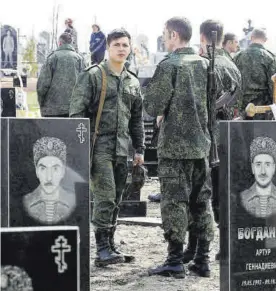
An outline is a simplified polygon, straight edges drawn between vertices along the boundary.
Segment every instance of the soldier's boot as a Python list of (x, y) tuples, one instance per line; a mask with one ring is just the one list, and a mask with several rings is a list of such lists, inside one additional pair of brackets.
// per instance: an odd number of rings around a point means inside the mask
[(193, 260), (196, 252), (197, 242), (197, 237), (190, 232), (189, 233), (189, 238), (187, 247), (183, 254), (183, 258), (182, 260), (183, 264), (186, 264)]
[(123, 252), (119, 251), (115, 244), (114, 237), (115, 232), (116, 230), (116, 226), (113, 226), (113, 227), (109, 229), (109, 242), (111, 250), (115, 253), (124, 257), (124, 262), (127, 263), (133, 262), (135, 259), (135, 257), (133, 255), (129, 254), (121, 253)]
[(185, 278), (185, 271), (184, 266), (182, 262), (183, 252), (183, 245), (184, 244), (175, 242), (169, 241), (168, 250), (168, 256), (164, 264), (148, 271), (149, 276), (155, 275), (159, 275), (167, 277), (174, 277), (178, 279), (183, 278)]
[(210, 261), (209, 252), (210, 254), (210, 242), (205, 240), (199, 239), (198, 242), (196, 255), (194, 259), (194, 263), (188, 266), (188, 269), (194, 273), (201, 277), (210, 277), (210, 273), (211, 273), (209, 265)]
[(95, 232), (96, 244), (97, 250), (95, 262), (95, 266), (98, 267), (103, 267), (107, 265), (112, 264), (123, 263), (125, 258), (121, 255), (113, 252), (110, 247), (109, 240), (109, 229), (97, 229)]

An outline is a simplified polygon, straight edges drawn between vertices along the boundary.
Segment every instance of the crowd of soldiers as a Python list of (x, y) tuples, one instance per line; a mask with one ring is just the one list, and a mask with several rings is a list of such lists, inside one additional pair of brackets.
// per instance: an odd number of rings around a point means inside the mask
[[(219, 120), (228, 119), (250, 119), (246, 116), (245, 108), (249, 102), (259, 105), (272, 104), (272, 75), (276, 73), (276, 58), (272, 53), (265, 49), (266, 33), (264, 29), (253, 29), (250, 47), (237, 53), (238, 39), (234, 34), (224, 34), (223, 23), (215, 20), (206, 20), (200, 26), (200, 54), (188, 45), (192, 36), (192, 25), (187, 18), (173, 17), (164, 24), (163, 41), (168, 54), (158, 65), (150, 82), (142, 94), (138, 78), (134, 73), (126, 69), (125, 64), (131, 50), (131, 35), (124, 29), (116, 29), (109, 33), (106, 40), (108, 60), (83, 68), (82, 60), (72, 45), (72, 35), (67, 31), (59, 37), (59, 48), (49, 56), (41, 71), (37, 85), (38, 99), (43, 117), (56, 117), (89, 118), (91, 134), (91, 178), (93, 186), (94, 207), (92, 220), (96, 239), (97, 255), (94, 263), (99, 267), (118, 263), (129, 262), (134, 259), (133, 254), (124, 254), (119, 251), (114, 242), (118, 214), (128, 172), (127, 161), (130, 137), (134, 150), (133, 167), (143, 170), (144, 149), (143, 107), (150, 116), (157, 117), (160, 130), (158, 141), (158, 173), (161, 189), (161, 213), (164, 236), (168, 244), (168, 255), (163, 265), (149, 270), (149, 275), (173, 276), (177, 278), (185, 278), (184, 265), (192, 261), (188, 269), (203, 277), (210, 277), (210, 245), (214, 237), (213, 218), (211, 206), (212, 199), (215, 221), (219, 224), (219, 193), (218, 189), (219, 167), (210, 168), (209, 159), (211, 142), (208, 126), (208, 111), (217, 109), (208, 107), (208, 73), (210, 62), (206, 48), (212, 44), (212, 33), (216, 31), (215, 57), (216, 100), (227, 92), (231, 97), (231, 102), (227, 102), (216, 112), (215, 137), (219, 145)], [(187, 248), (183, 251), (187, 230), (189, 235)], [(231, 53), (236, 53), (233, 59)]]

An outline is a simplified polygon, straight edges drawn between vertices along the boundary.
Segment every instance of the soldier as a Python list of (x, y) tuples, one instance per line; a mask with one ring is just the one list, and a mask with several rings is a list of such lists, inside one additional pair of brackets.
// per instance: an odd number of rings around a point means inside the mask
[(262, 218), (266, 218), (276, 213), (276, 188), (272, 181), (272, 179), (275, 173), (276, 151), (276, 145), (275, 141), (268, 137), (256, 137), (252, 142), (250, 146), (250, 157), (252, 172), (255, 178), (255, 183), (248, 189), (244, 190), (241, 194), (241, 203), (248, 213), (255, 217)]
[[(242, 79), (242, 109), (244, 110), (248, 103), (254, 103), (254, 105), (265, 105), (272, 104), (273, 83), (271, 79), (271, 76), (276, 73), (276, 59), (274, 54), (265, 49), (264, 44), (266, 43), (267, 39), (266, 31), (263, 29), (259, 29), (255, 28), (252, 32), (251, 37), (251, 43), (247, 49), (238, 53), (234, 58), (234, 60), (239, 69), (241, 73)], [(256, 115), (252, 118), (247, 116), (247, 119), (264, 119), (266, 115)]]
[(69, 217), (76, 207), (76, 200), (75, 193), (69, 191), (62, 188), (60, 184), (65, 175), (66, 163), (66, 145), (60, 139), (52, 137), (44, 137), (36, 141), (33, 148), (34, 162), (36, 169), (36, 174), (40, 184), (34, 191), (28, 194), (23, 197), (23, 203), (24, 209), (29, 216), (35, 220), (47, 224), (55, 224)]
[[(201, 48), (204, 56), (208, 58), (207, 53), (207, 48), (206, 46), (211, 44), (211, 39), (212, 31), (217, 31), (217, 38), (215, 54), (215, 68), (217, 99), (225, 93), (228, 92), (232, 94), (235, 101), (232, 101), (232, 106), (224, 106), (218, 111), (216, 116), (217, 122), (215, 133), (217, 144), (219, 144), (219, 120), (229, 120), (234, 118), (237, 113), (239, 107), (241, 95), (241, 76), (239, 71), (235, 64), (227, 57), (225, 56), (225, 52), (222, 48), (223, 30), (223, 25), (221, 22), (214, 20), (205, 20), (200, 27), (200, 38)], [(211, 173), (212, 181), (212, 204), (216, 223), (219, 224), (219, 167), (217, 167), (212, 169)], [(188, 263), (195, 255), (197, 243), (196, 234), (193, 230), (190, 230), (189, 237), (189, 242), (187, 248), (184, 253), (184, 263)], [(219, 252), (215, 258), (219, 260)]]
[(102, 266), (134, 259), (133, 257), (123, 256), (116, 248), (114, 244), (114, 235), (116, 228), (116, 223), (123, 191), (125, 187), (128, 172), (127, 163), (127, 159), (129, 144), (129, 137), (131, 137), (133, 146), (135, 150), (134, 165), (139, 165), (143, 164), (144, 144), (144, 138), (142, 112), (142, 99), (140, 87), (138, 79), (131, 71), (127, 71), (124, 65), (127, 58), (130, 52), (131, 38), (128, 32), (123, 29), (116, 29), (109, 34), (107, 38), (109, 60), (98, 65), (94, 65), (86, 69), (79, 77), (75, 88), (72, 95), (72, 99), (70, 107), (70, 117), (90, 117), (91, 123), (91, 136), (93, 136), (95, 129), (95, 121), (99, 105), (99, 97), (102, 87), (102, 74), (99, 66), (106, 72), (107, 78), (107, 87), (105, 100), (98, 132), (98, 136), (94, 148), (91, 172), (93, 185), (94, 205), (92, 221), (95, 228), (95, 233), (97, 249), (97, 257), (95, 261), (95, 266)]
[(223, 48), (224, 53), (225, 51), (225, 56), (229, 58), (232, 62), (233, 60), (231, 54), (236, 54), (239, 48), (239, 44), (238, 39), (236, 35), (232, 33), (227, 33), (224, 35), (224, 39), (222, 44)]
[(168, 242), (168, 256), (163, 265), (149, 271), (149, 275), (173, 276), (177, 278), (185, 278), (185, 273), (183, 263), (183, 246), (188, 225), (188, 219), (189, 213), (194, 221), (195, 230), (200, 238), (198, 253), (196, 260), (205, 276), (210, 275), (208, 260), (209, 248), (214, 236), (211, 211), (208, 207), (211, 196), (208, 158), (210, 147), (210, 138), (207, 126), (207, 72), (209, 61), (199, 56), (189, 45), (192, 34), (192, 28), (189, 20), (185, 18), (175, 17), (166, 22), (164, 30), (164, 39), (166, 48), (170, 53), (164, 60), (159, 63), (153, 76), (145, 91), (144, 102), (146, 112), (152, 116), (163, 116), (160, 127), (160, 131), (158, 139), (158, 170), (161, 187), (161, 214), (165, 238)]
[(37, 88), (38, 102), (40, 106), (41, 114), (44, 117), (69, 117), (69, 106), (70, 100), (69, 100), (76, 82), (78, 74), (80, 73), (83, 67), (82, 57), (77, 53), (71, 45), (72, 40), (71, 35), (67, 33), (63, 33), (59, 38), (59, 48), (54, 52), (49, 55), (41, 70), (37, 84)]

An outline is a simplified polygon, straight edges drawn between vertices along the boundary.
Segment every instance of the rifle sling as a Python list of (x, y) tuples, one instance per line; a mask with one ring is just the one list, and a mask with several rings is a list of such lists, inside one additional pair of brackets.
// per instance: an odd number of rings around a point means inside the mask
[(103, 107), (105, 100), (107, 85), (107, 78), (105, 70), (101, 67), (103, 66), (97, 66), (100, 68), (102, 75), (102, 81), (101, 92), (100, 96), (99, 105), (96, 118), (94, 135), (93, 136), (92, 140), (91, 155), (91, 160), (92, 162), (92, 157), (95, 144), (98, 133), (98, 130), (102, 113)]

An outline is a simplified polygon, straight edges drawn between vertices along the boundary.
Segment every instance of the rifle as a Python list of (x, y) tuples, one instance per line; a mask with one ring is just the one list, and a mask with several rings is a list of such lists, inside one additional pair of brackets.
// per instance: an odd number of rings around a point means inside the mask
[(208, 69), (208, 87), (207, 96), (208, 118), (208, 128), (210, 135), (211, 141), (211, 145), (209, 159), (209, 164), (211, 168), (214, 168), (219, 166), (219, 160), (217, 148), (217, 144), (215, 139), (213, 130), (215, 126), (216, 120), (216, 94), (215, 75), (214, 71), (215, 57), (215, 49), (217, 37), (217, 33), (216, 31), (212, 31), (212, 43), (211, 45), (207, 45), (207, 49), (209, 60), (210, 58), (210, 63)]

